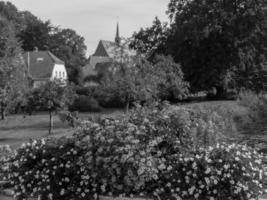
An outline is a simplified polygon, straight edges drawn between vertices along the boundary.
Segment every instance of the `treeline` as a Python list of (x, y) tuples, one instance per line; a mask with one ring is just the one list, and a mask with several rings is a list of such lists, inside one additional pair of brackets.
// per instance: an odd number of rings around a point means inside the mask
[(10, 29), (14, 32), (18, 44), (16, 45), (24, 51), (31, 51), (37, 48), (40, 50), (48, 50), (65, 62), (65, 63), (70, 81), (75, 83), (79, 83), (81, 74), (81, 67), (85, 66), (86, 60), (86, 46), (84, 42), (84, 38), (76, 33), (74, 30), (68, 28), (66, 29), (59, 28), (58, 25), (54, 25), (49, 21), (43, 21), (36, 16), (31, 13), (27, 11), (19, 11), (11, 2), (0, 1), (0, 19), (3, 24), (4, 21), (9, 24)]
[(170, 0), (167, 12), (169, 19), (169, 23), (165, 23), (156, 18), (151, 27), (146, 28), (134, 33), (131, 46), (141, 53), (146, 54), (149, 59), (153, 59), (158, 54), (171, 55), (176, 62), (180, 63), (186, 79), (191, 84), (191, 91), (202, 91), (214, 88), (217, 98), (223, 98), (227, 95), (227, 91), (234, 91), (238, 92), (242, 89), (247, 89), (259, 92), (266, 89), (267, 81), (266, 56), (267, 36), (266, 10), (262, 9), (266, 6), (266, 1), (262, 0), (224, 0), (216, 1), (210, 0), (202, 1), (194, 0), (192, 1)]

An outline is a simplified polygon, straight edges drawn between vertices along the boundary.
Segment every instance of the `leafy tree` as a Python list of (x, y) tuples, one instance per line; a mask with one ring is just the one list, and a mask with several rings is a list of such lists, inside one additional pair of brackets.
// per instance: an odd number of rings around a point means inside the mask
[(65, 109), (70, 105), (71, 105), (75, 97), (74, 92), (71, 86), (67, 86), (59, 80), (52, 80), (54, 81), (49, 81), (43, 85), (38, 88), (37, 89), (37, 93), (34, 89), (33, 94), (37, 96), (33, 98), (38, 102), (37, 105), (49, 111), (49, 134), (51, 134), (53, 130), (53, 117), (54, 113), (60, 110)]
[[(143, 44), (144, 49), (141, 48), (141, 52), (148, 52), (155, 47), (154, 54), (161, 53), (172, 56), (176, 62), (180, 62), (186, 78), (190, 83), (193, 90), (208, 90), (212, 87), (216, 88), (218, 97), (223, 95), (227, 87), (248, 87), (246, 80), (251, 79), (251, 86), (260, 82), (252, 77), (258, 77), (262, 71), (262, 65), (265, 61), (266, 55), (264, 57), (264, 47), (266, 47), (266, 16), (263, 9), (264, 0), (221, 0), (217, 1), (209, 0), (202, 1), (196, 0), (170, 0), (167, 11), (170, 21), (170, 28), (165, 30), (158, 28), (159, 32), (157, 35), (166, 35), (162, 39), (158, 38), (160, 41), (153, 39), (154, 43), (149, 41), (150, 38), (156, 38), (154, 33), (149, 31), (155, 27), (155, 23), (149, 28), (134, 35), (134, 44)], [(164, 48), (158, 47), (158, 43), (163, 44)], [(139, 45), (133, 45), (136, 49), (140, 49)]]
[(66, 64), (67, 69), (70, 80), (71, 81), (77, 84), (79, 83), (81, 74), (81, 67), (85, 66), (86, 60), (86, 46), (84, 42), (85, 42), (83, 37), (79, 36), (74, 30), (70, 29), (56, 29), (54, 34), (51, 35), (51, 41), (49, 45), (49, 49), (57, 56), (63, 60)]
[(165, 56), (161, 55), (161, 56), (157, 55), (153, 60), (154, 70), (156, 73), (157, 80), (158, 84), (159, 92), (160, 99), (164, 100), (175, 101), (181, 100), (187, 97), (189, 90), (189, 83), (185, 82), (184, 79), (184, 75), (179, 64), (175, 63), (171, 56)]
[(155, 56), (155, 54), (161, 54), (166, 52), (166, 42), (168, 37), (169, 31), (167, 23), (163, 23), (156, 17), (154, 21), (153, 22), (152, 26), (144, 29), (142, 28), (138, 31), (140, 32), (136, 32), (132, 35), (133, 39), (130, 44), (130, 47), (138, 51), (139, 53), (144, 54), (149, 58)]
[(150, 101), (158, 97), (158, 91), (156, 74), (153, 68), (152, 64), (142, 57), (133, 53), (129, 48), (129, 40), (123, 41), (122, 39), (121, 45), (114, 49), (115, 59), (110, 65), (106, 73), (102, 75), (102, 79), (101, 86), (104, 91), (111, 92), (110, 98), (115, 95), (118, 97), (118, 101), (124, 103), (126, 113), (128, 113), (130, 103), (137, 101), (146, 102)]
[(53, 28), (50, 22), (51, 21), (48, 21), (44, 22), (38, 19), (33, 18), (31, 19), (26, 21), (26, 26), (18, 35), (22, 42), (22, 48), (26, 51), (31, 51), (37, 48), (41, 50), (47, 50), (49, 46), (50, 42), (50, 32), (51, 32)]
[(23, 94), (27, 89), (28, 85), (27, 72), (26, 66), (25, 66), (21, 57), (21, 52), (20, 45), (17, 40), (15, 36), (15, 30), (14, 25), (5, 19), (1, 19), (0, 22), (0, 103), (1, 119), (4, 119), (7, 108), (12, 109), (15, 107), (16, 102)]
[(263, 0), (256, 1), (254, 0), (230, 0), (214, 1), (210, 0), (204, 1), (191, 1), (171, 0), (168, 11), (170, 19), (174, 22), (171, 25), (171, 35), (168, 41), (168, 51), (176, 60), (180, 61), (187, 78), (191, 83), (194, 89), (207, 89), (214, 86), (217, 90), (217, 95), (222, 95), (225, 89), (225, 82), (229, 71), (236, 70), (236, 72), (245, 71), (248, 69), (257, 69), (262, 62), (263, 47), (262, 43), (266, 38), (264, 31), (264, 16), (262, 8)]

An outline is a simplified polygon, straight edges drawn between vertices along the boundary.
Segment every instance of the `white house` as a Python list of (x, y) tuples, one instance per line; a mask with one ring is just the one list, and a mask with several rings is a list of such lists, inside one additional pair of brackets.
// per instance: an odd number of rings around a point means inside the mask
[(24, 53), (24, 60), (28, 70), (29, 75), (32, 80), (32, 86), (35, 88), (39, 86), (49, 80), (58, 79), (63, 80), (61, 81), (66, 82), (68, 79), (65, 63), (54, 55), (49, 51), (40, 51), (37, 50), (33, 51)]

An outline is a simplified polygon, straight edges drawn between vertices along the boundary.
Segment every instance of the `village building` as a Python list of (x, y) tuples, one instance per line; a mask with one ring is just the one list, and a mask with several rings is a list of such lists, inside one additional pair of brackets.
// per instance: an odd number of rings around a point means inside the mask
[(111, 70), (111, 64), (115, 61), (119, 61), (121, 54), (122, 51), (129, 56), (131, 56), (135, 55), (135, 52), (127, 47), (123, 46), (121, 43), (121, 39), (119, 31), (119, 23), (118, 25), (117, 23), (115, 41), (100, 40), (96, 49), (93, 55), (90, 56), (87, 63), (83, 68), (83, 77), (84, 81), (87, 86), (92, 86), (97, 85), (97, 81), (96, 80), (97, 78), (100, 74)]
[(66, 82), (68, 78), (66, 69), (65, 64), (65, 63), (54, 55), (49, 51), (42, 51), (34, 50), (36, 51), (27, 52), (23, 54), (24, 61), (27, 67), (29, 76), (32, 82), (32, 88), (36, 88), (50, 80), (58, 79), (62, 81), (62, 82)]

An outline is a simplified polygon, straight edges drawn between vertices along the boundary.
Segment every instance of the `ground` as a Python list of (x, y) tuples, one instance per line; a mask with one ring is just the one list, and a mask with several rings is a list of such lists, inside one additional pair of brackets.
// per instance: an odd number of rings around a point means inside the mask
[(0, 195), (0, 199), (3, 200), (15, 200), (13, 198), (9, 197), (7, 197)]
[[(23, 115), (13, 115), (7, 116), (5, 120), (0, 121), (0, 145), (8, 144), (14, 148), (18, 148), (22, 143), (26, 142), (30, 139), (37, 139), (49, 136), (48, 134), (49, 118), (48, 113), (36, 113), (36, 114), (29, 116), (24, 117)], [(52, 137), (68, 136), (74, 133), (74, 129), (69, 126), (65, 123), (61, 122), (57, 115), (54, 118), (54, 127)], [(120, 110), (106, 110), (101, 113), (80, 113), (79, 116), (80, 118), (85, 119), (91, 116), (113, 115), (117, 115), (123, 112)]]

